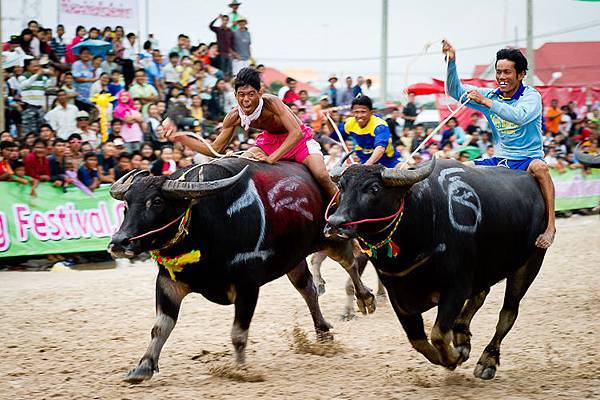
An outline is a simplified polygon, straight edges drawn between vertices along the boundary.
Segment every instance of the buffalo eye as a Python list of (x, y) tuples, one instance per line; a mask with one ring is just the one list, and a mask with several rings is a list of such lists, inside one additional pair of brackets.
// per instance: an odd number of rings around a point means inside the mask
[(377, 194), (379, 192), (380, 188), (381, 187), (377, 184), (371, 186), (369, 190), (370, 193), (373, 194)]
[(159, 197), (149, 200), (146, 203), (146, 208), (148, 209), (152, 207), (161, 207), (164, 203), (163, 199)]

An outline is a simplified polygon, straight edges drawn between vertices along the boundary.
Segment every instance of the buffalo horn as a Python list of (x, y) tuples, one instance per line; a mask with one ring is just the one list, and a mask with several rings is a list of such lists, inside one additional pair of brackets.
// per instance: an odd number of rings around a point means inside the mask
[(403, 170), (395, 168), (385, 168), (382, 172), (382, 178), (385, 185), (394, 186), (409, 186), (418, 182), (428, 177), (435, 167), (435, 158), (431, 158), (433, 159), (427, 164), (419, 168), (412, 170)]
[(166, 180), (162, 186), (162, 191), (168, 196), (172, 198), (187, 199), (194, 199), (210, 195), (224, 190), (236, 184), (244, 175), (249, 166), (247, 166), (234, 176), (213, 181), (201, 181), (195, 182), (172, 180)]
[(112, 185), (110, 189), (110, 194), (114, 199), (119, 200), (123, 200), (125, 194), (130, 187), (133, 182), (134, 182), (135, 178), (141, 175), (148, 175), (149, 172), (136, 169), (127, 173), (114, 183)]
[(337, 164), (331, 169), (329, 174), (332, 181), (336, 183), (340, 181), (339, 180), (347, 167), (344, 166), (345, 161), (354, 153), (356, 152), (356, 150), (352, 150), (343, 157), (338, 164)]
[(574, 151), (574, 155), (578, 162), (585, 166), (593, 168), (600, 168), (600, 154), (593, 155), (585, 153), (580, 148), (580, 144), (578, 144)]

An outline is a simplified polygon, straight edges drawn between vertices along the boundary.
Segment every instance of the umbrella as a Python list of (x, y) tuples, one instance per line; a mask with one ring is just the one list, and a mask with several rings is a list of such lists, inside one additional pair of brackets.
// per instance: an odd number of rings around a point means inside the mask
[(19, 65), (20, 66), (24, 66), (24, 60), (35, 58), (22, 52), (10, 52), (6, 51), (2, 53), (2, 68), (5, 69)]
[(93, 39), (89, 39), (81, 42), (73, 46), (71, 50), (74, 55), (79, 55), (82, 48), (88, 48), (93, 56), (100, 56), (104, 57), (108, 50), (112, 49), (112, 44), (106, 41)]
[(479, 148), (474, 146), (461, 146), (463, 147), (456, 148), (455, 151), (457, 153), (467, 153), (469, 157), (469, 161), (477, 158), (481, 156), (481, 152)]
[(407, 93), (412, 94), (419, 95), (440, 94), (444, 93), (443, 85), (440, 87), (439, 85), (427, 83), (418, 83), (411, 85), (406, 89)]

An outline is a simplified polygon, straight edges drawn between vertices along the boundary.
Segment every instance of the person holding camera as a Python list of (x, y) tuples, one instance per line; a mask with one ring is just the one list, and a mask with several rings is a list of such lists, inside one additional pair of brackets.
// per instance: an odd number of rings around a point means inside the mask
[(23, 111), (22, 114), (22, 126), (23, 132), (27, 133), (32, 131), (37, 132), (44, 120), (45, 93), (50, 84), (49, 79), (47, 75), (48, 71), (41, 68), (39, 60), (35, 59), (25, 60), (25, 66), (26, 72), (18, 78), (21, 91), (21, 98)]

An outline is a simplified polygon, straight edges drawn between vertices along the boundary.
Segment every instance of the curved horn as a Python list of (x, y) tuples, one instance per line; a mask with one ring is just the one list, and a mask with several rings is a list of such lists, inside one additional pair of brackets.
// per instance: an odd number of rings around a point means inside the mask
[(195, 182), (172, 180), (166, 180), (162, 186), (162, 191), (167, 195), (173, 198), (184, 199), (194, 199), (210, 195), (224, 190), (234, 185), (243, 177), (249, 166), (245, 166), (241, 171), (234, 176), (213, 181), (199, 181)]
[(436, 159), (432, 157), (432, 160), (426, 165), (413, 170), (402, 170), (395, 168), (385, 168), (381, 173), (384, 184), (391, 186), (408, 186), (418, 182), (426, 178), (431, 174), (435, 167)]
[(578, 144), (574, 151), (574, 155), (578, 162), (585, 166), (593, 168), (600, 168), (600, 154), (594, 155), (588, 154), (583, 152), (580, 148), (580, 144)]
[(138, 176), (140, 177), (149, 175), (149, 171), (145, 171), (136, 169), (127, 173), (114, 183), (112, 185), (110, 189), (110, 194), (114, 199), (119, 200), (123, 200), (125, 194), (131, 185)]
[(337, 183), (341, 177), (347, 167), (344, 166), (345, 161), (354, 153), (356, 152), (356, 150), (352, 150), (352, 151), (348, 153), (342, 158), (338, 164), (333, 167), (332, 168), (329, 173), (331, 180), (335, 183)]

